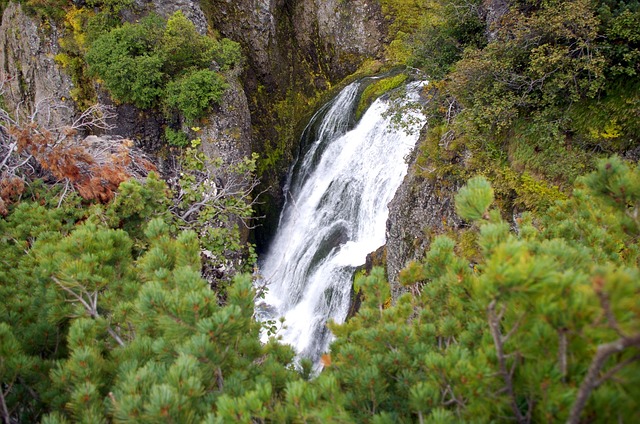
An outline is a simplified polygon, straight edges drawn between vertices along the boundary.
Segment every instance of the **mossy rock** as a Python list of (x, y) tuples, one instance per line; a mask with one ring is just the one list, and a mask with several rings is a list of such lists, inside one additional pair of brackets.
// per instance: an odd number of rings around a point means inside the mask
[(370, 84), (363, 91), (356, 110), (356, 119), (360, 119), (364, 113), (376, 99), (389, 91), (394, 89), (402, 85), (408, 77), (406, 74), (399, 74), (397, 75), (381, 79)]

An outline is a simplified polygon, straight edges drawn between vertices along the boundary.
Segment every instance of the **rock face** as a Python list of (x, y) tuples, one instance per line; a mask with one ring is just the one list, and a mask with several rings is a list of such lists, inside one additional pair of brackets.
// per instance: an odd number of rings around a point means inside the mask
[(203, 35), (207, 33), (207, 21), (198, 1), (188, 0), (137, 0), (135, 4), (137, 9), (144, 10), (150, 10), (165, 18), (169, 17), (178, 10), (182, 12), (187, 18), (193, 22), (198, 32)]
[(438, 180), (430, 181), (418, 175), (415, 170), (416, 151), (411, 155), (409, 172), (389, 205), (389, 215), (386, 232), (387, 240), (386, 249), (387, 271), (393, 302), (407, 290), (398, 283), (398, 273), (412, 260), (422, 259), (429, 247), (434, 234), (442, 233), (445, 229), (457, 228), (461, 226), (462, 222), (455, 212), (453, 195), (454, 191), (449, 190), (441, 192), (438, 188)]
[(363, 59), (369, 57), (373, 57), (379, 54), (383, 45), (384, 37), (384, 28), (381, 7), (378, 1), (362, 0), (345, 1), (341, 0), (304, 0), (296, 3), (293, 13), (293, 21), (295, 25), (296, 38), (301, 49), (310, 58), (317, 56), (326, 58), (329, 73), (336, 76), (345, 74), (354, 71), (353, 66)]
[(242, 76), (243, 84), (249, 100), (253, 132), (251, 147), (265, 159), (276, 150), (271, 167), (262, 173), (261, 199), (258, 214), (266, 217), (254, 233), (259, 249), (267, 245), (272, 236), (283, 200), (281, 192), (288, 166), (296, 149), (299, 133), (302, 129), (307, 107), (325, 91), (354, 71), (367, 58), (378, 58), (382, 53), (386, 30), (379, 1), (373, 0), (202, 0), (202, 6), (211, 26), (223, 36), (240, 43), (247, 58), (247, 66)]
[(490, 42), (495, 40), (502, 17), (508, 12), (511, 5), (511, 0), (483, 0), (482, 8), (486, 25), (485, 33), (488, 41)]
[(377, 56), (382, 50), (385, 31), (383, 18), (379, 2), (372, 0), (203, 0), (203, 7), (213, 26), (225, 36), (241, 43), (249, 56), (250, 68), (260, 83), (286, 89), (285, 85), (292, 83), (297, 69), (315, 72), (320, 77), (335, 81), (354, 71), (357, 66), (364, 58)]
[(250, 157), (252, 152), (251, 147), (251, 118), (247, 98), (237, 75), (238, 71), (228, 71), (225, 76), (229, 87), (225, 93), (221, 105), (206, 118), (207, 125), (203, 127), (199, 134), (202, 140), (203, 151), (210, 157), (222, 157), (228, 163), (234, 163), (245, 157)]
[(30, 121), (32, 114), (36, 122), (48, 128), (65, 126), (70, 123), (75, 111), (74, 102), (70, 99), (71, 79), (55, 64), (54, 57), (58, 52), (57, 39), (61, 36), (58, 29), (53, 23), (45, 30), (39, 28), (38, 23), (24, 13), (20, 4), (10, 3), (4, 11), (0, 28), (0, 82), (4, 82), (4, 101), (7, 108), (21, 122)]

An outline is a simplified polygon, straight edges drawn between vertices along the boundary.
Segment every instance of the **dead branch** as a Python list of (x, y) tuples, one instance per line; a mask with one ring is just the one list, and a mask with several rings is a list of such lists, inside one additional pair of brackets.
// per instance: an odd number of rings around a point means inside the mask
[(3, 392), (2, 387), (0, 387), (0, 410), (3, 422), (4, 423), (6, 424), (10, 424), (10, 416)]

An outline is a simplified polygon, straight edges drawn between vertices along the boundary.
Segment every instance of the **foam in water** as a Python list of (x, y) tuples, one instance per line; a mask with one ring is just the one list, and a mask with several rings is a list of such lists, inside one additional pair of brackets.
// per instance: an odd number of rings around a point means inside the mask
[[(343, 322), (349, 309), (352, 276), (356, 267), (363, 264), (367, 255), (385, 243), (385, 230), (389, 203), (407, 171), (406, 157), (416, 143), (424, 117), (414, 112), (408, 128), (394, 128), (385, 113), (390, 107), (389, 101), (379, 99), (373, 103), (355, 127), (349, 130), (349, 123), (353, 121), (353, 109), (357, 100), (358, 82), (347, 87), (330, 103), (321, 110), (322, 120), (304, 156), (294, 167), (286, 188), (287, 199), (274, 240), (260, 264), (260, 273), (268, 286), (267, 297), (256, 306), (261, 319), (285, 318), (284, 325), (278, 332), (284, 342), (292, 345), (300, 356), (309, 358), (316, 362), (327, 349), (332, 337), (326, 326), (328, 320)], [(419, 84), (407, 87), (415, 98)]]

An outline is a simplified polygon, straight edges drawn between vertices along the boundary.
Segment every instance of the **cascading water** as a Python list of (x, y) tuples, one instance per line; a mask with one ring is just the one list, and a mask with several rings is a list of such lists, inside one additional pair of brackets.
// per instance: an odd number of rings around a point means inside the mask
[[(377, 99), (353, 129), (353, 112), (358, 99), (359, 83), (352, 83), (317, 113), (307, 127), (303, 136), (311, 139), (304, 154), (292, 168), (285, 189), (286, 201), (276, 234), (267, 254), (260, 263), (260, 272), (268, 288), (265, 298), (256, 306), (262, 320), (285, 317), (284, 326), (278, 332), (284, 342), (292, 345), (301, 357), (306, 357), (317, 363), (320, 355), (327, 349), (332, 337), (326, 325), (327, 320), (343, 322), (348, 312), (352, 279), (355, 268), (365, 262), (366, 255), (385, 243), (385, 230), (389, 203), (407, 171), (405, 157), (415, 145), (425, 118), (414, 112), (402, 128), (391, 125), (391, 118), (385, 115), (392, 103), (388, 100)], [(420, 82), (407, 86), (408, 98), (416, 99)]]

